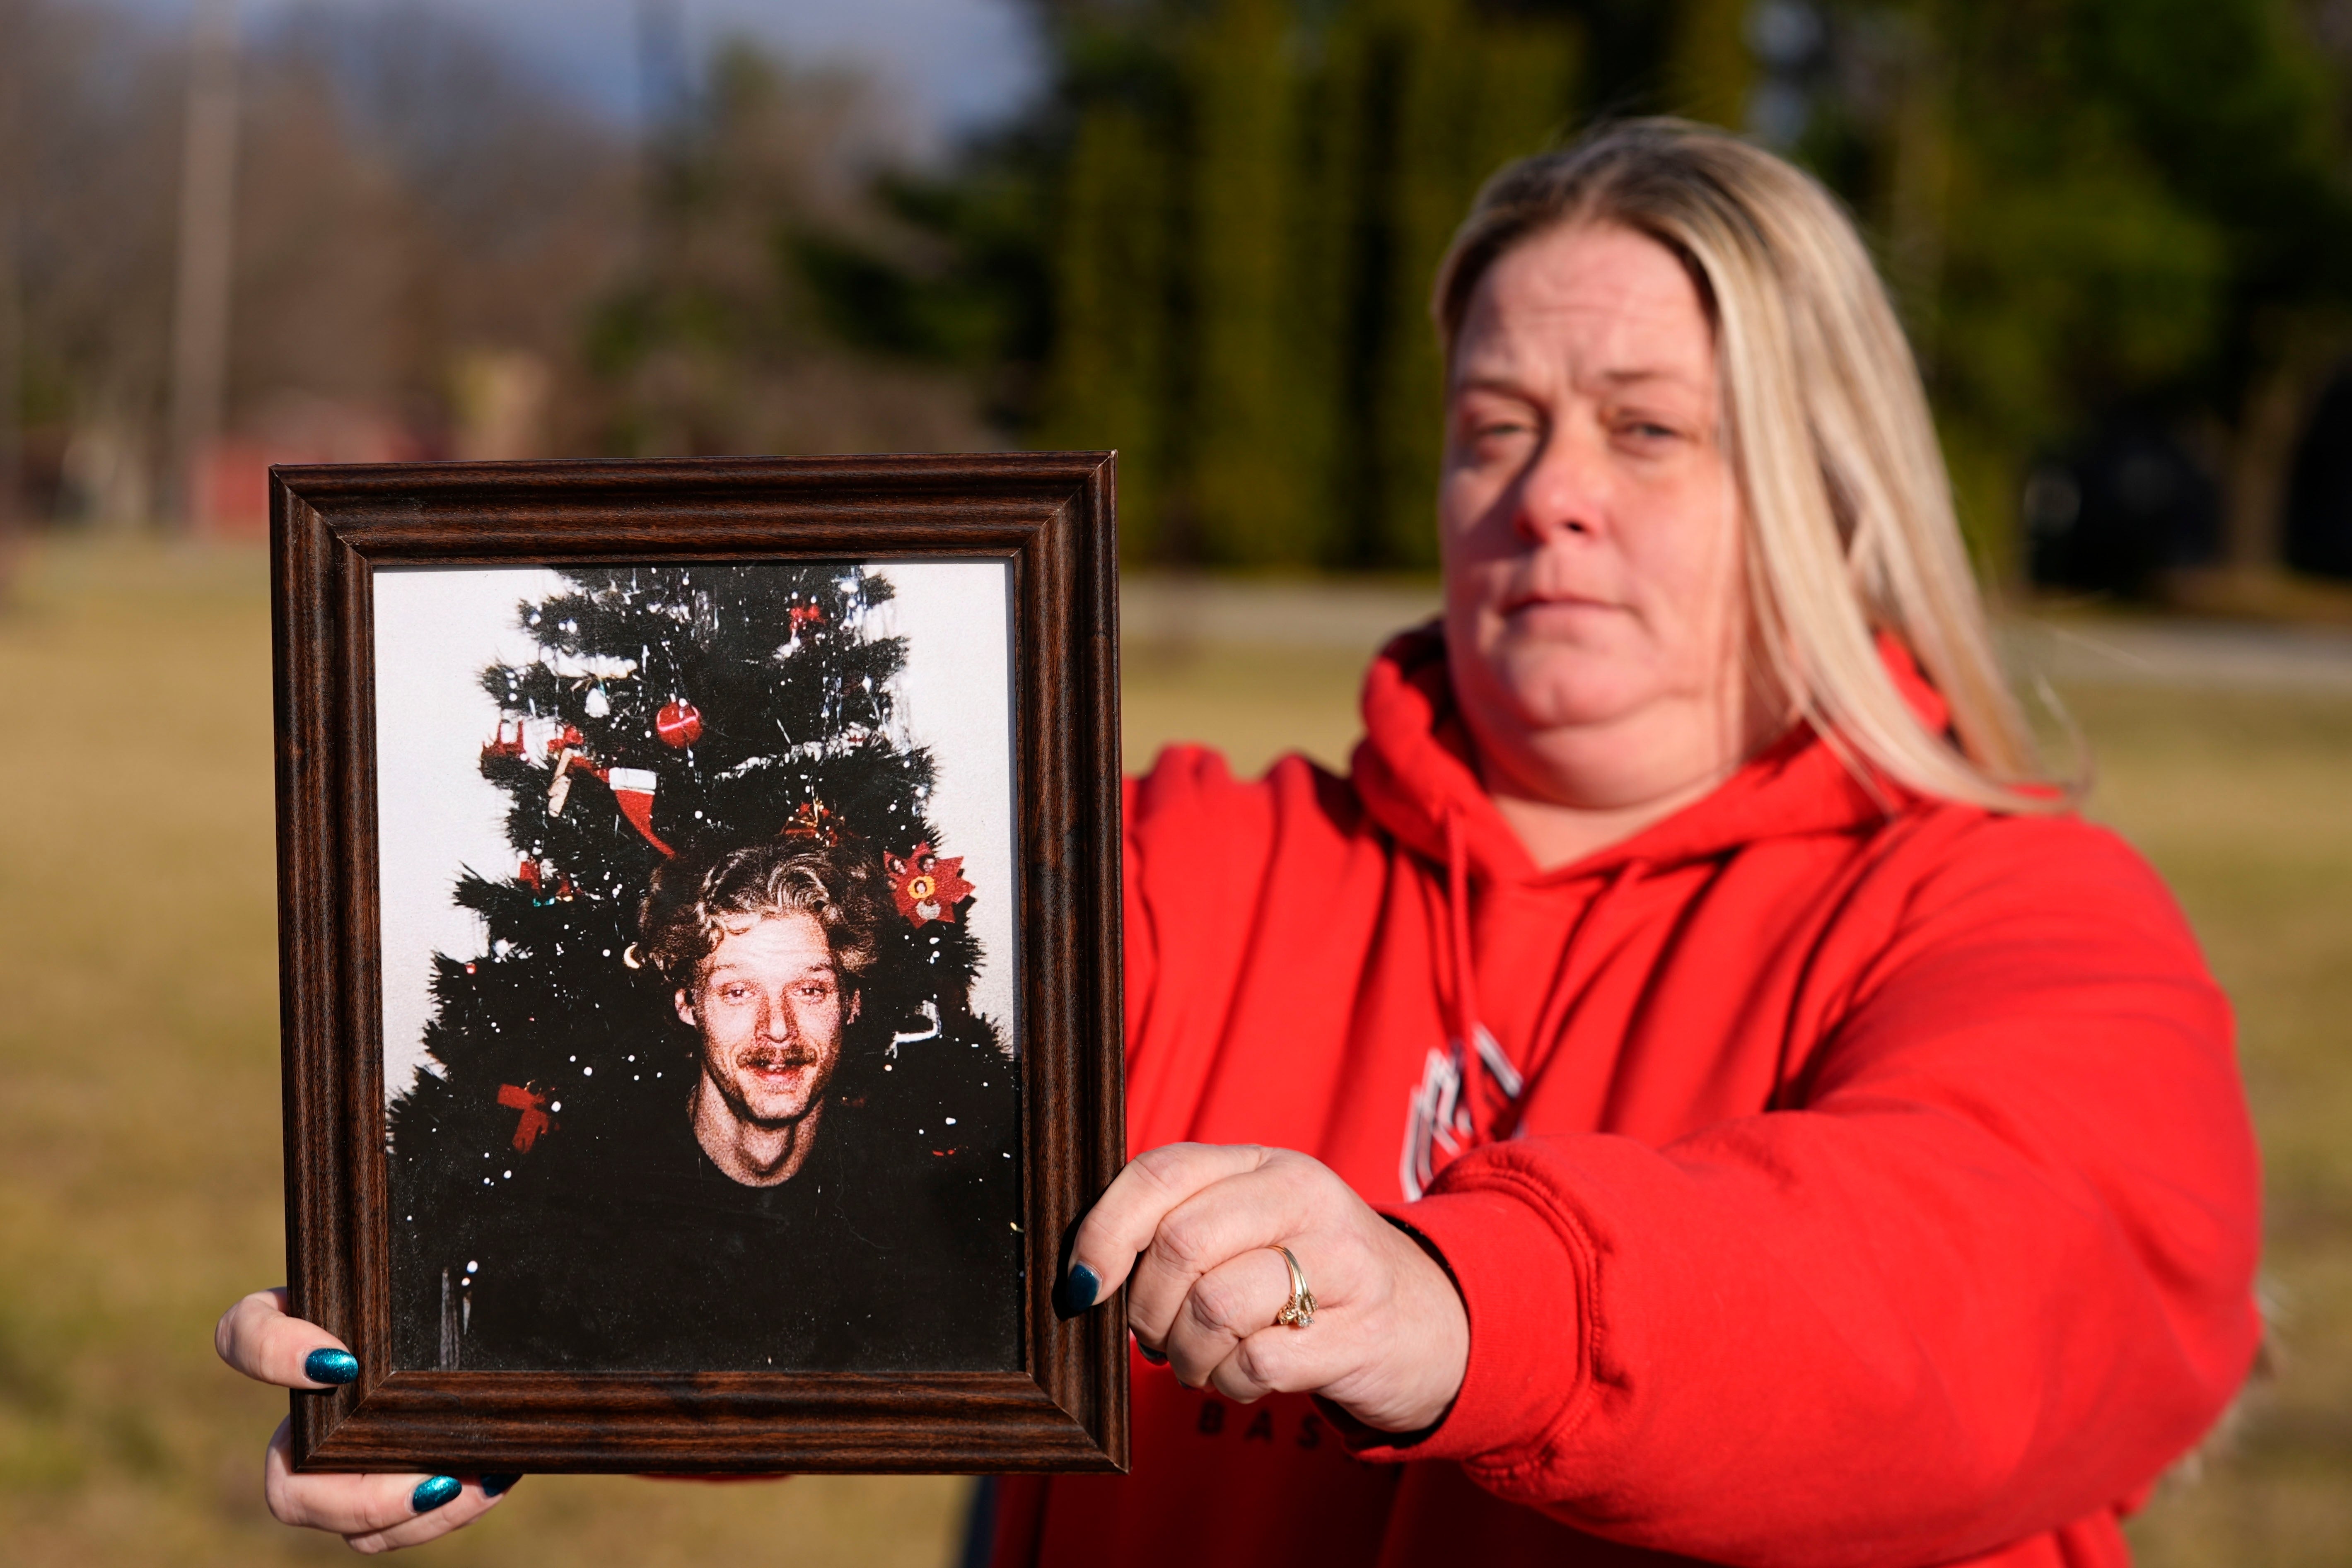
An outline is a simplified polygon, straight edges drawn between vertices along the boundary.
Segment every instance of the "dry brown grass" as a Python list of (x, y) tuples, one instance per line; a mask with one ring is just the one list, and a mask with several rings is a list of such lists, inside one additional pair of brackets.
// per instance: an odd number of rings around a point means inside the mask
[[(44, 552), (0, 622), (0, 721), (8, 776), (0, 819), (0, 1560), (15, 1565), (251, 1565), (347, 1560), (339, 1542), (275, 1525), (258, 1500), (258, 1454), (285, 1399), (228, 1374), (210, 1355), (211, 1322), (238, 1292), (282, 1279), (268, 609), (259, 556), (76, 549)], [(492, 1519), (427, 1553), (440, 1563), (846, 1564), (932, 1568), (949, 1559), (969, 1483), (949, 1479), (822, 1478), (717, 1487), (609, 1478), (532, 1477)]]
[[(271, 1564), (340, 1559), (339, 1545), (276, 1527), (258, 1505), (256, 1461), (283, 1397), (240, 1382), (212, 1361), (207, 1331), (231, 1296), (281, 1276), (267, 601), (257, 557), (76, 546), (43, 550), (0, 625), (0, 1558), (20, 1564)], [(2173, 880), (2242, 1009), (2248, 1077), (2270, 1162), (2272, 1273), (2282, 1305), (2282, 1374), (2254, 1400), (2244, 1432), (2196, 1484), (2172, 1487), (2134, 1530), (2147, 1564), (2301, 1564), (2344, 1562), (2352, 1535), (2352, 698), (2081, 690), (2068, 695), (2103, 763), (2097, 810), (2132, 834)], [(614, 1479), (532, 1477), (488, 1523), (426, 1554), (439, 1563), (939, 1564), (948, 1557), (965, 1491), (958, 1480), (835, 1479), (716, 1488)], [(1131, 649), (1126, 693), (1129, 766), (1176, 737), (1221, 743), (1244, 770), (1296, 744), (1337, 763), (1352, 742), (1359, 656), (1339, 651)]]

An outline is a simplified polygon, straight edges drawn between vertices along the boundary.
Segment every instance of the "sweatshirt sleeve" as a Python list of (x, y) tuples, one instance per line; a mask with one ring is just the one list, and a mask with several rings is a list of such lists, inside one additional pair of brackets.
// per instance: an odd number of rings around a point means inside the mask
[(1142, 896), (1143, 848), (1139, 841), (1143, 781), (1131, 774), (1122, 780), (1122, 855), (1121, 876), (1123, 967), (1123, 1000), (1126, 1037), (1132, 1040), (1136, 1032), (1136, 1019), (1156, 985), (1158, 967), (1157, 930), (1148, 901)]
[(1440, 1250), (1462, 1288), (1472, 1332), (1465, 1383), (1447, 1419), (1412, 1448), (1370, 1448), (1367, 1458), (1456, 1459), (1487, 1490), (1614, 1541), (1717, 1561), (1759, 1564), (1916, 1564), (1969, 1556), (2137, 1499), (2205, 1431), (2242, 1383), (2261, 1336), (2251, 1291), (2259, 1239), (2258, 1162), (2234, 1061), (2229, 1011), (2170, 896), (2142, 862), (2111, 835), (2074, 821), (1979, 818), (1919, 879), (1789, 1083), (1785, 1108), (1712, 1126), (1662, 1147), (1606, 1134), (1530, 1136), (1485, 1147), (1451, 1165), (1429, 1197), (1393, 1211)]

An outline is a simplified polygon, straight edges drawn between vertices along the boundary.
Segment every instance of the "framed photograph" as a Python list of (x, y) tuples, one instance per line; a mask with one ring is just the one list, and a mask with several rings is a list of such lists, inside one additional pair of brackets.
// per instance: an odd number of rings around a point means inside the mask
[(362, 1370), (348, 1388), (292, 1396), (294, 1460), (306, 1469), (772, 1471), (1112, 1470), (1128, 1462), (1126, 1328), (1119, 1303), (1065, 1322), (1051, 1304), (1068, 1232), (1122, 1163), (1117, 559), (1110, 455), (1075, 455), (287, 467), (272, 471), (283, 1044), (292, 1308), (349, 1343)]

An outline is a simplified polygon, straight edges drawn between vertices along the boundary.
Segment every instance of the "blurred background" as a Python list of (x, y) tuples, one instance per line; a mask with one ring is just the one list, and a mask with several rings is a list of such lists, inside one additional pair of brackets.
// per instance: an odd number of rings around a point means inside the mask
[[(1812, 168), (1853, 207), (1894, 287), (1928, 377), (1969, 537), (2020, 684), (2045, 692), (2054, 749), (2095, 768), (2091, 811), (2132, 836), (2172, 881), (2241, 1010), (2245, 1069), (2266, 1148), (2275, 1364), (2227, 1435), (2164, 1487), (2133, 1529), (2147, 1564), (2352, 1563), (2352, 0), (4, 0), (0, 4), (0, 1557), (24, 1564), (297, 1563), (342, 1550), (272, 1526), (258, 1503), (257, 1452), (283, 1402), (212, 1363), (208, 1326), (235, 1293), (281, 1278), (265, 475), (270, 462), (1116, 445), (1127, 565), (1127, 764), (1181, 737), (1223, 744), (1245, 768), (1295, 747), (1343, 765), (1365, 656), (1432, 605), (1439, 367), (1423, 306), (1432, 266), (1483, 176), (1601, 115), (1667, 110), (1739, 128)], [(968, 1490), (954, 1479), (815, 1479), (727, 1487), (533, 1477), (487, 1525), (428, 1552), (446, 1562), (950, 1563)]]

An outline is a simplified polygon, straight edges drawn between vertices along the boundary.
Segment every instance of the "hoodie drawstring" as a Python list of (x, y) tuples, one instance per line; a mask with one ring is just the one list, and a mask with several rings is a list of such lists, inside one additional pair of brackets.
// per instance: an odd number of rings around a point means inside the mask
[(1480, 1023), (1471, 943), (1466, 841), (1460, 808), (1449, 806), (1444, 819), (1447, 848), (1447, 885), (1448, 922), (1454, 984), (1454, 1036), (1465, 1052), (1472, 1051), (1472, 1043)]
[[(1454, 1046), (1462, 1083), (1459, 1103), (1470, 1124), (1465, 1129), (1475, 1143), (1481, 1134), (1481, 1113), (1500, 1134), (1508, 1136), (1525, 1081), (1480, 1016), (1472, 937), (1466, 837), (1461, 809), (1450, 806), (1445, 818), (1447, 847), (1447, 923), (1454, 976)], [(1475, 1086), (1482, 1082), (1490, 1093), (1478, 1093)]]
[(1434, 1177), (1438, 1148), (1455, 1155), (1494, 1137), (1509, 1138), (1517, 1132), (1519, 1105), (1528, 1082), (1480, 1016), (1473, 941), (1466, 824), (1458, 805), (1445, 810), (1444, 942), (1451, 959), (1450, 1040), (1430, 1050), (1421, 1082), (1412, 1094), (1399, 1168), (1401, 1192), (1408, 1202), (1421, 1198)]
[[(1501, 1124), (1496, 1130), (1503, 1136), (1510, 1136), (1518, 1103), (1526, 1088), (1526, 1075), (1505, 1052), (1480, 1016), (1471, 924), (1466, 829), (1460, 807), (1449, 806), (1444, 818), (1447, 852), (1447, 933), (1454, 976), (1452, 1024), (1462, 1082), (1459, 1103), (1476, 1120), (1479, 1107), (1491, 1107)], [(1646, 862), (1633, 857), (1615, 869), (1582, 911), (1562, 948), (1563, 960), (1581, 953), (1596, 967), (1604, 957), (1585, 936), (1608, 930), (1608, 914), (1644, 876)], [(1572, 1004), (1583, 983), (1571, 970), (1556, 977), (1549, 1003), (1533, 1036), (1532, 1049), (1540, 1054), (1562, 1027), (1559, 1013)], [(1483, 1079), (1492, 1095), (1474, 1093), (1473, 1082)]]

